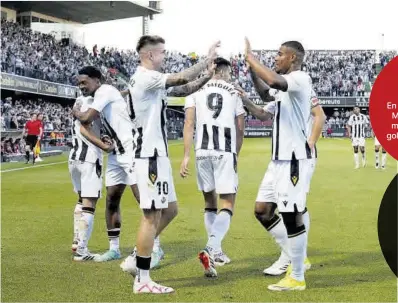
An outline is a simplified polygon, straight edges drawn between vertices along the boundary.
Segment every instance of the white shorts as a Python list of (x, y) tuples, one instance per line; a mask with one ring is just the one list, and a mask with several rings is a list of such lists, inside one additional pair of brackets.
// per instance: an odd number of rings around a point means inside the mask
[(111, 154), (108, 156), (108, 160), (107, 167), (105, 177), (105, 183), (106, 187), (111, 186), (120, 185), (118, 184), (132, 185), (137, 183), (136, 178), (136, 174), (134, 168), (134, 157), (132, 154), (128, 154), (118, 155)]
[(237, 164), (237, 159), (235, 154), (228, 152), (209, 150), (196, 150), (196, 161), (197, 181), (199, 190), (206, 192), (210, 192), (216, 190), (216, 194), (233, 194), (237, 192), (238, 185)]
[(301, 212), (305, 209), (307, 192), (309, 190), (310, 174), (312, 164), (311, 163), (312, 159), (301, 159), (303, 160), (281, 161), (272, 161), (270, 162), (259, 189), (256, 202), (266, 202), (277, 203), (277, 205), (279, 212), (294, 212), (296, 206), (298, 211)]
[(75, 160), (69, 160), (68, 166), (74, 189), (75, 193), (81, 192), (81, 198), (100, 198), (102, 189), (102, 167), (99, 162), (95, 163), (83, 162)]
[(169, 202), (176, 202), (177, 200), (173, 179), (170, 161), (168, 157), (155, 157), (151, 158), (143, 158), (135, 159), (135, 165), (137, 181), (140, 197), (140, 208), (143, 209), (153, 209), (151, 208), (160, 209), (167, 208)]
[(357, 146), (364, 147), (365, 145), (365, 138), (352, 138), (352, 146)]
[(314, 173), (316, 167), (316, 163), (317, 159), (315, 158), (311, 159), (309, 159), (310, 165), (308, 172), (308, 180), (307, 185), (308, 185), (307, 189), (307, 193), (309, 193), (310, 189), (310, 185), (312, 177)]
[(380, 146), (381, 145), (377, 138), (375, 136), (374, 141), (374, 145), (376, 146)]

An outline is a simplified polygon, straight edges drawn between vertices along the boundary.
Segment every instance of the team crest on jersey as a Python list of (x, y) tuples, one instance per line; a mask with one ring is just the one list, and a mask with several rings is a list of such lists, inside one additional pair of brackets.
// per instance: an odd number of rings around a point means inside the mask
[(298, 177), (294, 175), (292, 177), (291, 175), (291, 180), (293, 185), (296, 186), (298, 182)]
[(156, 174), (153, 173), (149, 175), (149, 177), (152, 183), (155, 184), (155, 182), (157, 178)]
[(166, 198), (164, 197), (162, 197), (161, 202), (162, 203), (164, 204), (166, 202)]

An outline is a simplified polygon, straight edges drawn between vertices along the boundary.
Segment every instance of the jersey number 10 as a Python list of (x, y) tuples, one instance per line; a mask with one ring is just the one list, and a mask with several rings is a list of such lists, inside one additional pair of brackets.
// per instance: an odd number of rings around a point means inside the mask
[(168, 195), (168, 184), (165, 180), (165, 182), (158, 181), (156, 184), (156, 185), (158, 189), (158, 195), (162, 195), (162, 191), (164, 195)]

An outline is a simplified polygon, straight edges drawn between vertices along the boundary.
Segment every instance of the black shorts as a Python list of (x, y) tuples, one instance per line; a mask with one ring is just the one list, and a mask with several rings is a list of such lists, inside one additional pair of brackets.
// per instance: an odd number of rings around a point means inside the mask
[(38, 140), (38, 136), (36, 135), (27, 135), (26, 140), (27, 145), (29, 145), (31, 150), (33, 150), (33, 149), (36, 145)]

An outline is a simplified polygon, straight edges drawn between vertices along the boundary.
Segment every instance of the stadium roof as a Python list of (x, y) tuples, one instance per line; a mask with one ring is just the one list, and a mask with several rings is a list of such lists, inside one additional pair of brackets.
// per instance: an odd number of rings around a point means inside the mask
[(32, 11), (50, 16), (84, 24), (136, 17), (152, 15), (161, 13), (161, 11), (144, 6), (128, 1), (2, 1), (0, 6), (15, 10), (19, 13)]

